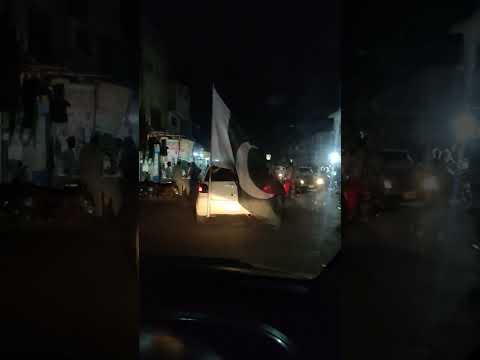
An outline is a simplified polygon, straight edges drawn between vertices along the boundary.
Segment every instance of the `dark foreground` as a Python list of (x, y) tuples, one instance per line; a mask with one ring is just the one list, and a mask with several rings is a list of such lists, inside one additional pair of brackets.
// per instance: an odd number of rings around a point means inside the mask
[(471, 246), (480, 239), (479, 218), (454, 208), (428, 209), (414, 204), (376, 218), (367, 224), (344, 227), (342, 246), (344, 250), (344, 280), (342, 284), (342, 295), (344, 299), (342, 306), (342, 333), (346, 340), (342, 349), (346, 358), (359, 358), (366, 354), (369, 358), (398, 359), (453, 359), (458, 360), (480, 358), (472, 353), (480, 344), (480, 253)]
[(133, 358), (137, 345), (137, 280), (136, 276), (133, 220), (125, 215), (120, 221), (99, 220), (86, 217), (62, 226), (59, 222), (13, 224), (4, 218), (0, 227), (0, 237), (2, 241), (0, 315), (3, 328), (1, 353), (9, 352), (24, 353), (48, 353), (50, 357), (77, 358), (94, 355), (103, 355), (110, 358)]

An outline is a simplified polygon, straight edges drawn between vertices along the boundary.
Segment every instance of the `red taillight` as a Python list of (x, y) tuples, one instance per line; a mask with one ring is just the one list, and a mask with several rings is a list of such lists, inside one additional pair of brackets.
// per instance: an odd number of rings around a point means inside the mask
[(198, 187), (198, 192), (201, 193), (208, 193), (208, 186), (205, 184), (199, 184)]
[(270, 184), (266, 184), (263, 188), (262, 190), (267, 193), (270, 194), (274, 194), (274, 191), (271, 185)]

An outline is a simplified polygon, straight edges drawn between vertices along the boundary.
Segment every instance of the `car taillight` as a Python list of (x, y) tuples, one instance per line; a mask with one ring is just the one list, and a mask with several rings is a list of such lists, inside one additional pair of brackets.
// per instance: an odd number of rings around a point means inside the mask
[(208, 186), (205, 184), (199, 184), (198, 187), (198, 192), (201, 193), (208, 193)]

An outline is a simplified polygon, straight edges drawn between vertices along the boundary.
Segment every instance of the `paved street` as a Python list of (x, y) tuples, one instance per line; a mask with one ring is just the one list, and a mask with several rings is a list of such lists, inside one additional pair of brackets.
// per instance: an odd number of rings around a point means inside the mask
[(168, 255), (187, 256), (216, 257), (241, 260), (250, 263), (263, 265), (284, 271), (306, 274), (310, 276), (316, 275), (322, 270), (322, 265), (334, 255), (340, 246), (339, 233), (336, 228), (339, 223), (339, 212), (337, 208), (337, 202), (325, 193), (308, 193), (299, 195), (288, 203), (284, 221), (281, 227), (277, 230), (251, 219), (244, 219), (235, 217), (215, 218), (210, 224), (197, 225), (194, 219), (194, 210), (192, 202), (185, 200), (169, 201), (142, 201), (140, 220), (140, 251), (142, 256)]
[(90, 218), (86, 218), (66, 226), (58, 223), (14, 226), (2, 220), (0, 234), (2, 240), (1, 277), (0, 315), (3, 329), (9, 329), (9, 334), (2, 334), (2, 345), (0, 352), (16, 350), (24, 352), (67, 351), (73, 358), (104, 354), (106, 358), (130, 358), (135, 354), (136, 344), (137, 298), (134, 240), (132, 231), (133, 222), (114, 223)]
[(471, 246), (480, 240), (479, 229), (475, 227), (475, 217), (454, 209), (427, 209), (418, 204), (403, 205), (400, 210), (381, 215), (368, 223), (344, 227), (342, 243), (345, 256), (345, 279), (342, 283), (344, 301), (342, 308), (344, 344), (345, 358), (359, 358), (365, 355), (370, 358), (397, 359), (468, 359), (474, 347), (479, 345), (480, 323), (480, 253)]

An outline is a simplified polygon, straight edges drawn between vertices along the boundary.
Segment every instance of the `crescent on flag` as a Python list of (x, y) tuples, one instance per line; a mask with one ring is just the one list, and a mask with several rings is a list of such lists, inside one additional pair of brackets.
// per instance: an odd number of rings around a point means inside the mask
[(236, 169), (240, 185), (243, 191), (252, 197), (258, 199), (265, 200), (272, 199), (274, 195), (265, 192), (258, 188), (253, 181), (250, 176), (248, 166), (248, 154), (251, 149), (255, 149), (258, 147), (252, 146), (249, 142), (245, 142), (237, 149), (236, 165)]

